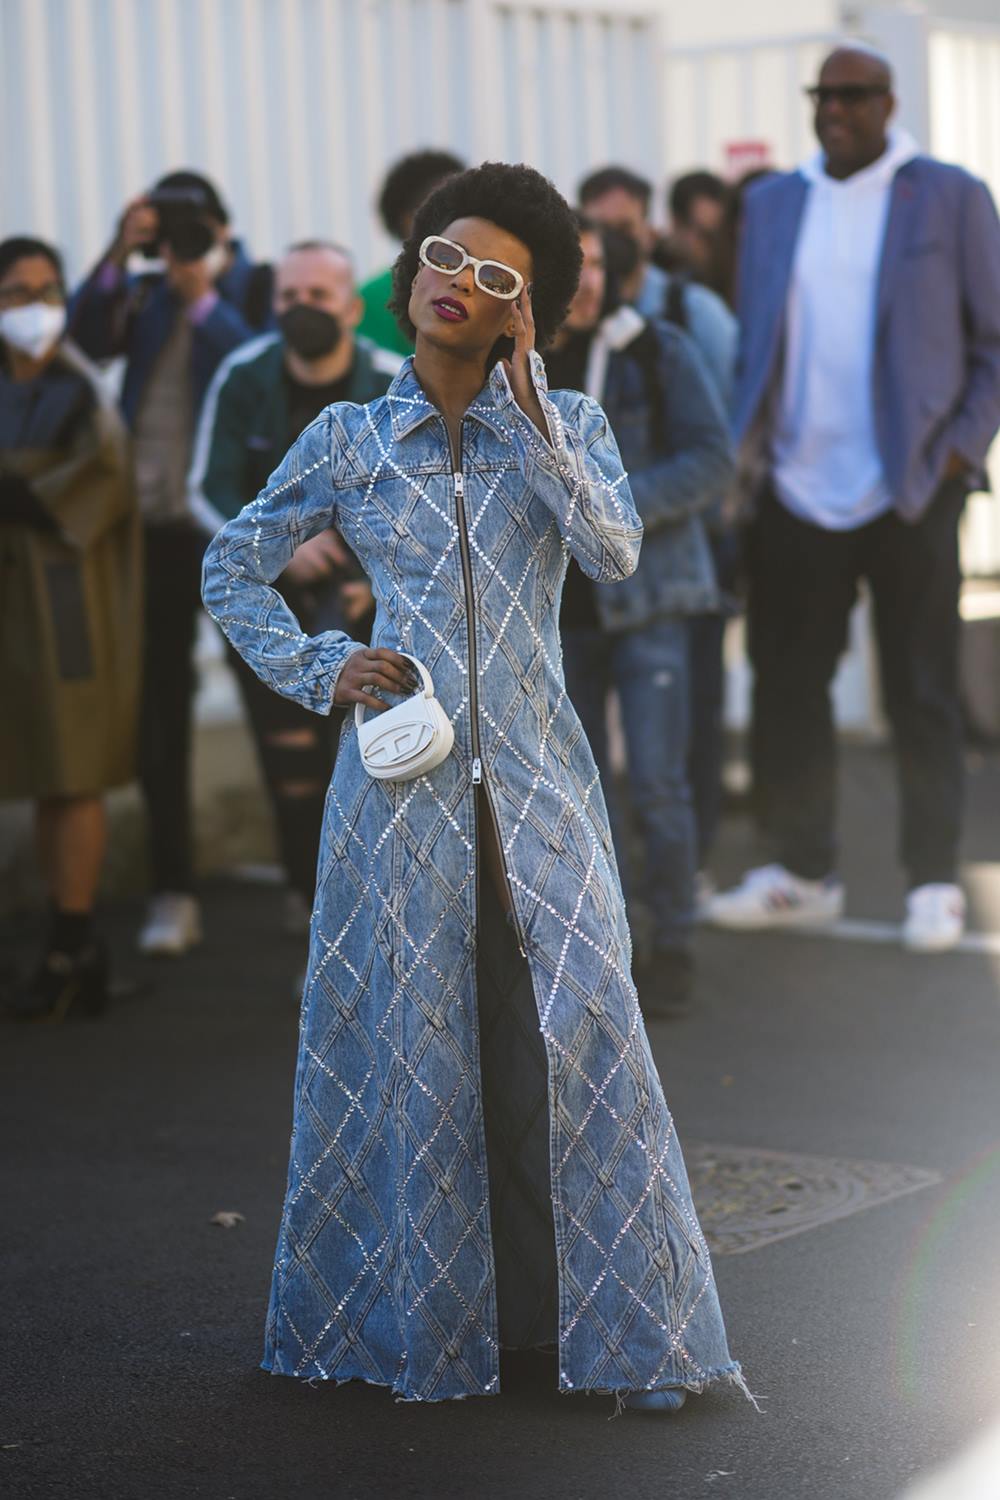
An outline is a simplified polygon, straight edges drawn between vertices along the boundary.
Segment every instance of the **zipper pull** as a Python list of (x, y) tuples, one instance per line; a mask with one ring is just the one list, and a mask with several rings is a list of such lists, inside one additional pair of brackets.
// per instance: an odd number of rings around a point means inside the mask
[(454, 493), (456, 498), (464, 498), (464, 477), (462, 473), (457, 471), (453, 473)]
[(475, 757), (472, 763), (472, 785), (478, 785), (482, 783), (482, 765), (480, 757)]

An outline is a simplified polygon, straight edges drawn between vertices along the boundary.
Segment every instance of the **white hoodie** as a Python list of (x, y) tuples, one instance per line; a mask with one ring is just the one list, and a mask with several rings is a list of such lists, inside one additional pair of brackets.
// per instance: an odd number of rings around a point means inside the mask
[(919, 153), (916, 141), (902, 130), (891, 130), (886, 151), (870, 166), (841, 181), (826, 175), (822, 152), (800, 168), (810, 185), (799, 234), (787, 299), (782, 389), (772, 448), (773, 477), (779, 498), (795, 515), (830, 530), (849, 530), (865, 524), (891, 508), (876, 443), (872, 389), (877, 284), (892, 180), (900, 167)]

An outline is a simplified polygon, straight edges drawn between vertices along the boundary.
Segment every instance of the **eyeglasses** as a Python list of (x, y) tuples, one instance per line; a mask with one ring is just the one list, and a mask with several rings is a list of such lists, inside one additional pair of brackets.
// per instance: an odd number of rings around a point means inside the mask
[(499, 261), (477, 259), (469, 254), (463, 247), (440, 236), (429, 236), (421, 244), (419, 254), (421, 261), (431, 269), (444, 274), (456, 274), (469, 264), (473, 267), (475, 284), (482, 291), (501, 300), (512, 300), (519, 296), (525, 285), (523, 275)]
[(869, 100), (889, 93), (888, 87), (884, 85), (854, 83), (838, 85), (815, 85), (806, 87), (804, 91), (813, 103), (820, 107), (836, 101), (849, 108), (856, 107)]
[(50, 282), (40, 288), (35, 288), (19, 283), (11, 283), (0, 288), (0, 308), (17, 308), (27, 306), (36, 301), (52, 305), (62, 305), (65, 300), (64, 290), (59, 282)]

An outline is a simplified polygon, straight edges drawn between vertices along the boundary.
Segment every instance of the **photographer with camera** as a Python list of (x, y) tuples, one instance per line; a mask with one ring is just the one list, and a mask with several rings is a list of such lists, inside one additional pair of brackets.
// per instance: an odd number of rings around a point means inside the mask
[[(121, 406), (133, 436), (133, 459), (145, 541), (145, 636), (143, 697), (140, 724), (140, 774), (148, 812), (152, 893), (149, 915), (138, 940), (141, 952), (178, 955), (200, 940), (200, 915), (194, 895), (189, 775), (194, 674), (192, 659), (200, 600), (200, 573), (207, 532), (190, 509), (187, 479), (198, 412), (214, 372), (225, 356), (254, 333), (254, 305), (270, 272), (252, 265), (231, 233), (228, 213), (215, 187), (199, 174), (180, 170), (159, 179), (151, 193), (128, 204), (107, 253), (76, 294), (69, 319), (73, 337), (89, 356), (99, 360), (125, 356)], [(135, 275), (135, 261), (147, 259), (149, 268)]]

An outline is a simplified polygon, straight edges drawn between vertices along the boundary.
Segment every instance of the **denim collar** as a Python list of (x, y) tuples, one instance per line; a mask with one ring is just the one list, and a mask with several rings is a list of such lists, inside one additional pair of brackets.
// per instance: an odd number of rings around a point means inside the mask
[[(412, 356), (407, 356), (387, 393), (394, 440), (404, 438), (431, 418), (441, 414), (429, 400), (414, 372)], [(494, 366), (486, 383), (467, 409), (465, 416), (478, 421), (506, 441), (508, 425), (502, 412), (514, 399), (504, 366), (499, 360)], [(544, 391), (544, 367), (536, 353), (532, 359), (533, 373), (537, 386), (540, 372)]]

